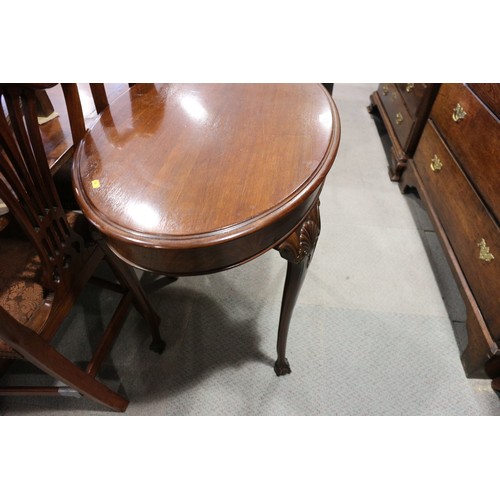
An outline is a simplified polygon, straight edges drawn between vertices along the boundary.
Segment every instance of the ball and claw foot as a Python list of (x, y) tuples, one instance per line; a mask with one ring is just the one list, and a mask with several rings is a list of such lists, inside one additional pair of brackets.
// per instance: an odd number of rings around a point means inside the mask
[(162, 339), (158, 339), (152, 341), (149, 347), (150, 350), (159, 354), (162, 354), (165, 349), (166, 345), (166, 344)]
[(276, 361), (274, 366), (274, 370), (277, 376), (281, 376), (283, 375), (290, 374), (291, 373), (291, 369), (288, 360), (285, 358), (283, 362)]

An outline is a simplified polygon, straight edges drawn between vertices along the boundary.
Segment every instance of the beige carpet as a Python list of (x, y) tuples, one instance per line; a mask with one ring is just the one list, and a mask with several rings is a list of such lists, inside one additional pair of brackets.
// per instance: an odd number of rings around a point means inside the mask
[[(103, 378), (116, 388), (120, 388), (131, 401), (126, 415), (500, 415), (500, 402), (487, 381), (466, 379), (458, 355), (464, 344), (464, 308), (429, 222), (415, 195), (402, 196), (396, 184), (389, 182), (386, 158), (374, 120), (366, 111), (370, 95), (377, 84), (336, 84), (333, 94), (342, 119), (342, 140), (339, 154), (325, 185), (321, 199), (322, 233), (292, 320), (287, 353), (292, 369), (291, 375), (279, 378), (273, 372), (277, 324), (286, 263), (273, 251), (245, 265), (220, 274), (182, 279), (150, 296), (162, 319), (161, 331), (168, 347), (161, 357), (149, 351), (146, 327), (137, 313), (132, 313), (103, 371)], [(0, 415), (94, 415), (110, 413), (85, 399), (1, 398)], [(107, 292), (90, 291), (65, 326), (80, 331), (82, 343), (66, 346), (80, 359), (85, 359), (85, 346), (115, 299)]]

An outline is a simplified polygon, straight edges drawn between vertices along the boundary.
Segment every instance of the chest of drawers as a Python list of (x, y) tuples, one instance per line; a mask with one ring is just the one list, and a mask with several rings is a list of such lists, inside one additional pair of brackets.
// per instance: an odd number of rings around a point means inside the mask
[(378, 111), (391, 141), (389, 172), (391, 180), (397, 181), (405, 167), (408, 159), (413, 155), (427, 118), (433, 101), (439, 88), (439, 84), (415, 83), (382, 83), (371, 96), (370, 112)]
[(466, 304), (468, 344), (462, 355), (462, 362), (467, 375), (471, 377), (489, 376), (494, 377), (500, 374), (500, 124), (500, 84), (442, 84), (435, 100), (414, 153), (400, 179), (402, 191), (411, 186), (417, 189), (440, 239)]

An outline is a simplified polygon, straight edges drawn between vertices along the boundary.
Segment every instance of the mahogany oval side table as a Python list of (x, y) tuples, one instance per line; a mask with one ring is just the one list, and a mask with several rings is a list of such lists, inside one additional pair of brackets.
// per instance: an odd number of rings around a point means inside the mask
[(216, 272), (242, 264), (275, 247), (288, 262), (278, 332), (276, 372), (279, 376), (291, 372), (285, 354), (287, 335), (293, 310), (320, 232), (319, 197), (326, 176), (334, 161), (340, 141), (340, 120), (333, 100), (321, 84), (136, 84), (105, 109), (78, 147), (73, 168), (73, 183), (77, 200), (87, 218), (96, 226), (119, 257), (138, 268), (174, 277)]

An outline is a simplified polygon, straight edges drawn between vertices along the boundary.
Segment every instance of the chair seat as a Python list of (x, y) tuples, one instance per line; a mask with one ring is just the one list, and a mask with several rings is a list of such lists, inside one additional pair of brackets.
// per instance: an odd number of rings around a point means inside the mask
[[(10, 237), (1, 237), (2, 255), (0, 262), (0, 305), (18, 321), (25, 325), (33, 314), (43, 303), (43, 289), (40, 281), (41, 277), (41, 270), (40, 259), (31, 242), (17, 235)], [(21, 357), (0, 339), (0, 358), (16, 358)]]
[[(0, 233), (0, 243), (2, 251), (2, 257), (0, 261), (0, 305), (21, 324), (26, 325), (35, 312), (44, 304), (44, 291), (41, 282), (41, 265), (40, 258), (32, 244), (20, 231), (18, 227), (13, 225)], [(88, 237), (88, 223), (81, 213), (68, 212), (67, 217), (69, 225), (84, 238)], [(18, 359), (22, 357), (0, 339), (0, 358)]]

